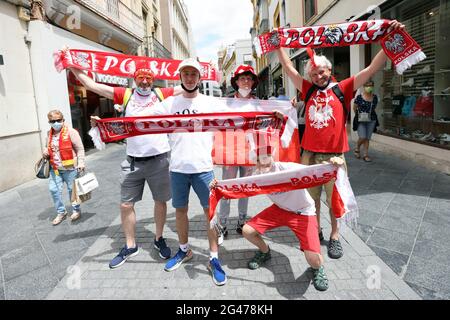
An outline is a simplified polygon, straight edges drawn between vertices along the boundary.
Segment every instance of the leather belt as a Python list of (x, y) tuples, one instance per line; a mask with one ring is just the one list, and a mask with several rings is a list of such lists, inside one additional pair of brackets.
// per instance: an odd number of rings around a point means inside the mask
[(166, 154), (167, 153), (163, 153), (157, 155), (145, 157), (136, 157), (127, 155), (127, 159), (130, 163), (130, 170), (133, 171), (134, 171), (134, 163), (137, 162), (141, 162), (150, 160)]

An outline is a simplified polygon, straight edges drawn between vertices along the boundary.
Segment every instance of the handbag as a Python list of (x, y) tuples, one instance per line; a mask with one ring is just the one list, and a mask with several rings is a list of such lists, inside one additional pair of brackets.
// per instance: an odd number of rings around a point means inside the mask
[(91, 199), (91, 192), (89, 192), (83, 195), (80, 195), (78, 194), (77, 185), (74, 179), (72, 186), (72, 190), (71, 201), (73, 204), (80, 204), (86, 201)]
[(36, 177), (41, 179), (45, 179), (49, 178), (50, 172), (50, 164), (49, 159), (42, 157), (42, 158), (38, 160), (38, 161), (35, 165), (35, 169)]
[(77, 193), (79, 196), (87, 194), (95, 189), (99, 186), (98, 182), (94, 173), (90, 172), (83, 175), (76, 179), (75, 178), (75, 183), (77, 191)]
[(358, 112), (358, 122), (369, 122), (371, 121), (370, 114), (371, 113), (365, 112)]

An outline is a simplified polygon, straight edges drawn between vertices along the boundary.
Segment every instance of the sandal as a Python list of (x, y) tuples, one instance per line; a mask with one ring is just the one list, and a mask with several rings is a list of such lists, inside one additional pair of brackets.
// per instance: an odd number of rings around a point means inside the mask
[(356, 149), (355, 148), (354, 153), (355, 157), (358, 159), (360, 159), (361, 158), (360, 153), (360, 151)]
[(363, 157), (363, 160), (366, 162), (371, 162), (373, 161), (369, 158), (370, 157), (366, 155), (366, 156)]
[(68, 213), (64, 213), (62, 214), (57, 214), (57, 215), (53, 221), (52, 222), (53, 225), (55, 226), (59, 224), (66, 218), (67, 214)]

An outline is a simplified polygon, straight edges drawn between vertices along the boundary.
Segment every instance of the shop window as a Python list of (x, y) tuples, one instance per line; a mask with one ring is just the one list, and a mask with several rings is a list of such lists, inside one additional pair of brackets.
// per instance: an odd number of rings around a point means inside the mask
[[(380, 86), (379, 91), (381, 97), (378, 112), (382, 119), (380, 133), (394, 136), (421, 143), (435, 145), (450, 149), (450, 33), (450, 11), (448, 1), (404, 1), (397, 6), (381, 14), (383, 18), (396, 19), (404, 23), (408, 32), (420, 45), (427, 58), (402, 74), (398, 75), (389, 61), (385, 70), (375, 77), (375, 83)], [(376, 54), (381, 47), (373, 45), (372, 50), (372, 55)]]

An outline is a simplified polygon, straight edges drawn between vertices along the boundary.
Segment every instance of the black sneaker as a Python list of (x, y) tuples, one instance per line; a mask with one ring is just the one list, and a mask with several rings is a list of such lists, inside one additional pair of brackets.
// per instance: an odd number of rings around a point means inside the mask
[(157, 241), (155, 238), (154, 243), (154, 248), (159, 251), (159, 255), (162, 259), (166, 259), (170, 258), (171, 252), (171, 250), (167, 245), (164, 238), (162, 237), (160, 237)]
[(320, 242), (324, 241), (324, 237), (323, 234), (322, 229), (321, 227), (319, 234), (318, 233), (319, 239)]
[(268, 260), (272, 257), (271, 256), (270, 247), (269, 250), (267, 253), (263, 253), (262, 251), (258, 250), (255, 255), (248, 264), (248, 268), (252, 270), (258, 269), (260, 267)]
[(328, 245), (328, 256), (333, 259), (338, 259), (342, 257), (343, 255), (343, 250), (341, 244), (339, 240), (336, 240), (330, 239)]
[(113, 258), (108, 266), (112, 269), (119, 267), (124, 263), (125, 263), (127, 259), (134, 256), (138, 254), (139, 250), (137, 246), (134, 248), (127, 248), (127, 246), (125, 246), (114, 259)]
[(242, 229), (245, 223), (242, 223), (238, 222), (236, 229), (236, 231), (237, 233), (242, 235)]

